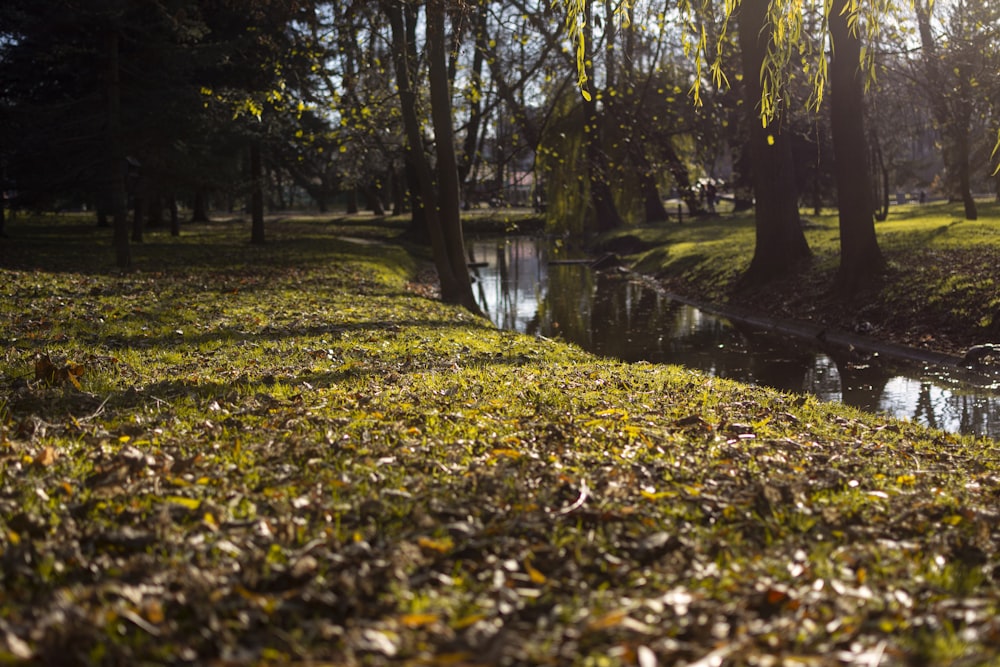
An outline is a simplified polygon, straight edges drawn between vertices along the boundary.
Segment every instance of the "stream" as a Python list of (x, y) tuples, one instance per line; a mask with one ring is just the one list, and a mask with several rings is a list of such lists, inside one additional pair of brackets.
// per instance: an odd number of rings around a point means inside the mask
[(798, 393), (807, 393), (828, 401), (839, 401), (866, 411), (887, 414), (955, 433), (981, 435), (1000, 440), (1000, 380), (950, 366), (937, 366), (826, 345), (815, 339), (780, 334), (714, 315), (672, 299), (645, 283), (615, 271), (594, 271), (580, 254), (580, 261), (566, 260), (564, 252), (556, 254), (549, 240), (535, 237), (473, 239), (468, 243), (478, 302), (497, 326), (530, 334), (561, 338), (596, 354), (629, 362), (638, 361), (683, 365), (716, 376)]

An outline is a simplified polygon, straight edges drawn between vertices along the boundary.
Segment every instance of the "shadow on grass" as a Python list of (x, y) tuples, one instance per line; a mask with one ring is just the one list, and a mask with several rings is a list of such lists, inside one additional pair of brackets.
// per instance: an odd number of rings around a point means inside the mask
[[(236, 221), (183, 226), (182, 236), (172, 237), (166, 229), (147, 230), (144, 243), (131, 243), (133, 270), (148, 273), (213, 269), (220, 271), (258, 271), (331, 265), (339, 254), (350, 258), (364, 257), (377, 260), (384, 255), (388, 246), (376, 244), (369, 246), (353, 243), (338, 236), (352, 229), (329, 222), (296, 223), (282, 228), (282, 221), (268, 223), (268, 242), (261, 245), (249, 244), (249, 224)], [(0, 268), (18, 270), (97, 275), (117, 273), (111, 229), (81, 222), (78, 218), (60, 218), (46, 216), (34, 219), (21, 219), (9, 224), (0, 259)]]

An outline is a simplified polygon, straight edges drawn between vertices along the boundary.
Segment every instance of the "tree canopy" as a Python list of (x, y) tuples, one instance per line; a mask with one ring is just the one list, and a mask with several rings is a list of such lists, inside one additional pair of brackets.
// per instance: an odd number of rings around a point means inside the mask
[[(810, 193), (815, 206), (836, 204), (829, 91), (834, 63), (862, 72), (864, 113), (849, 121), (862, 129), (854, 160), (871, 161), (869, 180), (879, 193), (864, 209), (880, 206), (890, 191), (930, 191), (952, 198), (983, 190), (997, 160), (998, 90), (995, 7), (958, 0), (933, 6), (921, 1), (765, 2), (761, 24), (768, 32), (758, 71), (747, 71), (735, 27), (742, 3), (731, 0), (680, 0), (665, 6), (637, 0), (597, 3), (586, 0), (561, 0), (555, 13), (549, 0), (442, 2), (435, 0), (239, 2), (228, 0), (100, 0), (83, 5), (67, 0), (12, 0), (0, 8), (0, 74), (4, 81), (0, 159), (7, 202), (15, 207), (80, 207), (113, 213), (121, 230), (126, 206), (153, 224), (166, 205), (203, 219), (207, 209), (246, 209), (259, 224), (264, 208), (358, 206), (361, 198), (372, 211), (413, 211), (415, 223), (425, 224), (419, 170), (453, 170), (441, 142), (455, 152), (459, 206), (529, 204), (545, 210), (550, 227), (585, 231), (661, 221), (672, 213), (663, 204), (673, 194), (691, 216), (709, 214), (704, 185), (724, 182), (739, 207), (753, 201), (751, 144), (753, 121), (765, 129), (765, 148), (782, 135), (795, 161), (796, 190)], [(914, 124), (879, 133), (879, 109), (890, 85), (892, 95), (911, 94)], [(443, 55), (432, 56), (422, 25), (441, 15)], [(840, 19), (857, 46), (855, 62), (845, 63), (833, 29)], [(402, 44), (410, 83), (403, 87), (393, 53)], [(401, 40), (394, 41), (391, 15), (400, 10), (405, 18)], [(450, 175), (434, 173), (429, 182), (437, 194)], [(407, 104), (418, 127), (406, 129)], [(262, 241), (262, 226), (255, 223), (254, 239)]]

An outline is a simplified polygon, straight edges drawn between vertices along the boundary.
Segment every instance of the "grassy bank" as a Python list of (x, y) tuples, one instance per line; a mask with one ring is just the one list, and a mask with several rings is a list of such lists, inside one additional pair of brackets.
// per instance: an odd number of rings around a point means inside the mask
[(685, 296), (722, 304), (733, 303), (775, 316), (815, 322), (848, 331), (861, 331), (874, 337), (916, 347), (954, 353), (981, 342), (1000, 341), (1000, 291), (997, 287), (996, 268), (1000, 260), (1000, 204), (982, 201), (979, 221), (964, 221), (960, 204), (894, 205), (887, 221), (876, 224), (878, 240), (890, 267), (880, 283), (851, 300), (829, 293), (839, 260), (839, 236), (836, 212), (806, 216), (805, 235), (814, 255), (813, 261), (786, 280), (757, 290), (734, 291), (736, 283), (750, 262), (754, 245), (753, 216), (725, 216), (618, 233), (603, 240), (608, 248), (620, 247), (635, 255), (637, 270), (659, 276), (669, 290)]
[(154, 234), (135, 253), (141, 271), (120, 277), (109, 270), (108, 234), (51, 220), (11, 227), (0, 275), (3, 356), (0, 360), (0, 659), (11, 662), (119, 664), (204, 663), (227, 664), (775, 664), (980, 664), (1000, 661), (997, 501), (1000, 496), (1000, 457), (995, 446), (674, 368), (598, 360), (563, 344), (496, 330), (486, 322), (423, 297), (412, 257), (356, 228), (314, 221), (272, 225), (267, 246), (248, 246), (249, 230), (238, 224), (187, 228), (180, 240)]

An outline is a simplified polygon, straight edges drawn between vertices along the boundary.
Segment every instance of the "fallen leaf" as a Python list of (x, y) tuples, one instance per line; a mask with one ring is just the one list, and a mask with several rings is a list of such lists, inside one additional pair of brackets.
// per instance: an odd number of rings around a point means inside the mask
[(48, 467), (54, 464), (59, 459), (59, 452), (53, 446), (47, 446), (42, 451), (35, 459), (35, 463), (43, 467)]
[(436, 614), (424, 613), (415, 613), (413, 614), (406, 614), (400, 617), (400, 622), (407, 627), (413, 629), (428, 625), (436, 622), (440, 619)]
[(587, 631), (595, 631), (604, 630), (621, 625), (627, 617), (627, 613), (623, 610), (615, 610), (597, 618), (587, 623)]
[(417, 539), (418, 545), (424, 549), (441, 553), (446, 553), (454, 547), (454, 543), (450, 537), (446, 537), (439, 539), (435, 539), (423, 536)]

